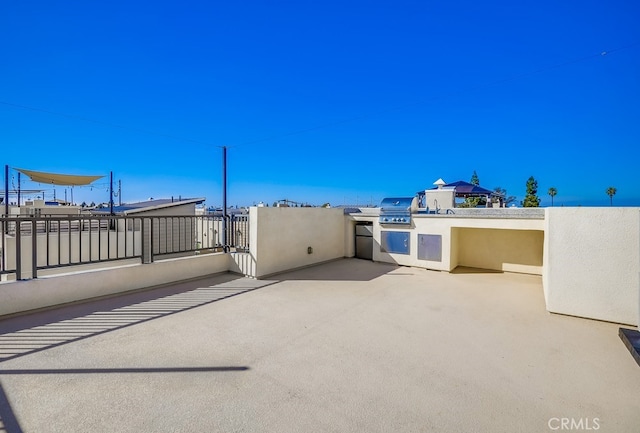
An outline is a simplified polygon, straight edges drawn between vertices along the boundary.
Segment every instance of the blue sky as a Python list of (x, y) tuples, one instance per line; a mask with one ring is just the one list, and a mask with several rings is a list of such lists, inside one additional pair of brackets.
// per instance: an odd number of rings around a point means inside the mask
[[(537, 178), (543, 206), (550, 204), (547, 188), (557, 187), (556, 205), (608, 205), (607, 186), (617, 187), (614, 205), (640, 205), (639, 161), (640, 127), (640, 4), (632, 1), (393, 1), (186, 1), (99, 1), (2, 1), (0, 15), (0, 163), (15, 167), (62, 173), (114, 175), (122, 184), (124, 201), (175, 196), (206, 196), (208, 205), (221, 205), (221, 146), (228, 146), (229, 203), (242, 205), (286, 199), (313, 203), (377, 203), (386, 196), (410, 196), (442, 177), (446, 181), (469, 180), (475, 169), (484, 187), (501, 187), (522, 200), (529, 175)], [(75, 188), (75, 201), (108, 201), (107, 178), (91, 188)], [(43, 188), (52, 199), (52, 187), (24, 182), (22, 188)], [(55, 188), (58, 197), (64, 196), (64, 187)]]

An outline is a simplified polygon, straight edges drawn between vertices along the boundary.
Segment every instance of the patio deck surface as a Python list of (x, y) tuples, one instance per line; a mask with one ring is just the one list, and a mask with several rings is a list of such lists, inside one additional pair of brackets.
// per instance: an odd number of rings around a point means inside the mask
[(558, 432), (562, 417), (603, 432), (637, 432), (640, 425), (640, 369), (619, 339), (619, 325), (546, 313), (540, 276), (480, 272), (469, 269), (450, 274), (353, 259), (345, 259), (257, 281), (228, 274), (81, 305), (76, 305), (0, 321), (0, 432), (250, 432)]

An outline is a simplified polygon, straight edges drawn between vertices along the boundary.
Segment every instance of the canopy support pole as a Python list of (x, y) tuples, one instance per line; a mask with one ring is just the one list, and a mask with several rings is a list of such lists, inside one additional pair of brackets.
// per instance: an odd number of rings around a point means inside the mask
[(5, 216), (9, 216), (9, 197), (8, 193), (9, 181), (8, 179), (9, 175), (9, 166), (5, 164), (5, 179), (4, 196), (5, 212)]

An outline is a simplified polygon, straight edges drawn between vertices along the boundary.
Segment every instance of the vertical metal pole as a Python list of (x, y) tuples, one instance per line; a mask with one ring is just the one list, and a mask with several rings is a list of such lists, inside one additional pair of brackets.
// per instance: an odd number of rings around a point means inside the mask
[(118, 196), (119, 206), (123, 205), (122, 204), (121, 186), (121, 180), (118, 180)]
[(5, 212), (4, 217), (6, 218), (2, 223), (2, 230), (1, 237), (2, 235), (1, 252), (2, 255), (1, 260), (1, 265), (0, 269), (5, 272), (6, 266), (5, 258), (6, 254), (5, 247), (6, 236), (8, 235), (9, 223), (8, 216), (9, 218), (9, 200), (8, 189), (9, 183), (8, 179), (9, 171), (9, 166), (5, 164), (4, 200), (5, 208)]
[(223, 145), (223, 204), (222, 215), (223, 249), (224, 252), (229, 252), (229, 249), (227, 239), (227, 147)]
[(113, 198), (113, 173), (111, 170), (110, 175), (110, 215), (112, 216), (114, 215), (113, 210), (114, 203)]
[(21, 204), (21, 174), (22, 173), (18, 172), (18, 179), (17, 198), (17, 204), (19, 208)]
[(61, 254), (61, 220), (57, 220), (57, 237), (58, 235), (57, 241), (58, 239), (57, 246), (58, 248), (57, 253), (57, 264), (60, 265), (62, 261)]
[(46, 266), (48, 267), (50, 264), (50, 242), (49, 237), (51, 226), (50, 228), (51, 222), (51, 220), (47, 218), (44, 222), (45, 224), (45, 234), (46, 256)]
[(1, 218), (2, 230), (0, 234), (1, 238), (0, 245), (0, 270), (5, 272), (6, 268), (5, 257), (6, 254), (5, 249), (6, 234), (8, 223), (8, 217), (4, 216)]
[(9, 178), (8, 180), (9, 174), (9, 166), (5, 164), (5, 177), (4, 196), (5, 212), (5, 216), (9, 217)]
[(91, 262), (92, 262), (92, 221), (90, 217), (89, 218), (88, 222), (89, 224), (88, 233), (89, 239), (89, 243), (88, 247), (89, 251), (89, 257), (88, 261)]

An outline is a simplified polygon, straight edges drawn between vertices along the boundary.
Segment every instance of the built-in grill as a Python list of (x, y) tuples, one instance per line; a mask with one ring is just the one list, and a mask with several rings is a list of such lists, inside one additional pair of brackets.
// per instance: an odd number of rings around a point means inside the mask
[(402, 198), (384, 198), (381, 203), (379, 220), (380, 224), (409, 225), (411, 224), (411, 213), (417, 210), (417, 197), (406, 197)]

